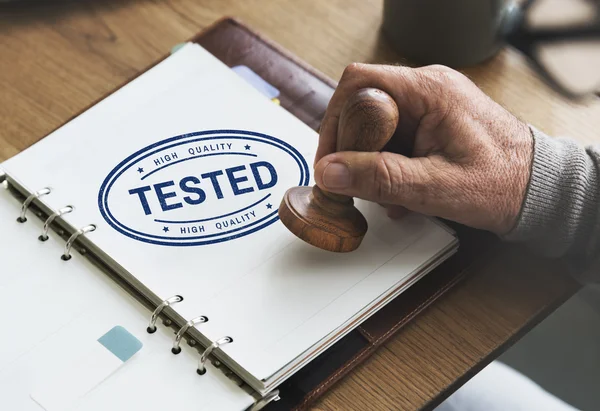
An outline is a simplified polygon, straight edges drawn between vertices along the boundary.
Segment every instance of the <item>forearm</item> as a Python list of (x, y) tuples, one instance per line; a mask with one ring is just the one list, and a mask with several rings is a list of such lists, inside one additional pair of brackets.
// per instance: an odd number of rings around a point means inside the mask
[(600, 148), (584, 148), (569, 140), (551, 138), (532, 127), (534, 139), (534, 150), (530, 181), (525, 196), (520, 216), (514, 229), (504, 239), (523, 242), (545, 256), (565, 258), (577, 272), (586, 272), (585, 276), (579, 279), (585, 282), (600, 282), (600, 271), (592, 269), (600, 259)]

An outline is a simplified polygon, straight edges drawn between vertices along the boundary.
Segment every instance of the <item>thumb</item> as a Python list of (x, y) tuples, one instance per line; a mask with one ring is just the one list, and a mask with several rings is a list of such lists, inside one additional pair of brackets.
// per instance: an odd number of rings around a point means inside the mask
[(414, 210), (430, 202), (426, 194), (432, 191), (431, 178), (426, 161), (422, 158), (408, 158), (399, 154), (384, 152), (339, 152), (323, 157), (315, 166), (315, 182), (321, 189), (334, 193), (346, 195), (380, 203), (398, 205)]

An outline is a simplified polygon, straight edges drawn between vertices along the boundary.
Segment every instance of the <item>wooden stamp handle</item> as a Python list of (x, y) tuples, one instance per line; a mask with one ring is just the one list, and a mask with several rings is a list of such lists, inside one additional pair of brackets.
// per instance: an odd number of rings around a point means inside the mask
[[(394, 100), (386, 93), (376, 88), (363, 88), (354, 93), (347, 101), (342, 109), (338, 123), (337, 146), (336, 151), (354, 151), (369, 152), (380, 151), (387, 143), (396, 131), (399, 119), (399, 110)], [(326, 196), (333, 200), (340, 202), (347, 202), (352, 199), (347, 196), (335, 194), (320, 190)], [(313, 187), (318, 190), (317, 186)]]
[(337, 143), (336, 151), (351, 151), (372, 152), (381, 150), (390, 139), (396, 130), (399, 119), (399, 112), (395, 101), (386, 93), (380, 90), (372, 88), (365, 88), (359, 90), (350, 97), (345, 104), (340, 115), (338, 128)]

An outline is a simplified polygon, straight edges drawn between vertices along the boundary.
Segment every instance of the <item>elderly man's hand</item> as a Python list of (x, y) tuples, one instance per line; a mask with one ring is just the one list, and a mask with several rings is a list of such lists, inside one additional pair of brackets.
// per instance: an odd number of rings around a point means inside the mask
[[(391, 217), (401, 214), (404, 209), (451, 220), (476, 228), (488, 230), (499, 235), (506, 234), (516, 223), (529, 179), (533, 147), (533, 139), (529, 127), (492, 100), (467, 78), (454, 70), (441, 66), (432, 66), (415, 69), (404, 67), (354, 64), (347, 67), (331, 100), (321, 126), (319, 146), (315, 160), (315, 179), (318, 186), (328, 191), (373, 201), (386, 206)], [(352, 93), (364, 87), (374, 87), (386, 92), (396, 100), (400, 114), (399, 127), (395, 137), (411, 143), (414, 151), (408, 156), (390, 152), (335, 152), (338, 121), (343, 104)]]

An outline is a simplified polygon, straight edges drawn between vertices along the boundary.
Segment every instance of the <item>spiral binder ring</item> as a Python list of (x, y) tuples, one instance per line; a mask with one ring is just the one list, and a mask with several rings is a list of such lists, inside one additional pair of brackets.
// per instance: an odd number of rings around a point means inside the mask
[(157, 329), (155, 325), (157, 318), (164, 308), (173, 304), (183, 301), (183, 297), (179, 295), (175, 295), (161, 302), (154, 311), (151, 317), (150, 323), (147, 328), (147, 333), (154, 333)]
[(200, 375), (204, 375), (206, 372), (205, 364), (207, 359), (214, 349), (226, 344), (234, 342), (231, 337), (226, 336), (219, 339), (214, 342), (207, 348), (206, 348), (201, 357), (198, 364), (197, 373)]
[(270, 403), (274, 401), (280, 401), (279, 390), (274, 390), (269, 393), (264, 397), (253, 405), (250, 409), (249, 411), (257, 411), (261, 410), (265, 407)]
[(37, 238), (41, 241), (47, 241), (49, 237), (48, 236), (49, 227), (56, 218), (68, 213), (74, 211), (74, 207), (70, 205), (60, 209), (49, 216), (45, 222), (43, 227), (42, 234)]
[(171, 351), (174, 354), (178, 354), (181, 352), (180, 343), (183, 336), (187, 330), (197, 324), (207, 322), (208, 318), (205, 316), (200, 316), (188, 321), (177, 333)]
[(41, 197), (50, 193), (51, 189), (47, 187), (37, 191), (26, 198), (26, 199), (23, 203), (21, 209), (21, 213), (17, 220), (19, 223), (23, 223), (27, 221), (26, 214), (27, 209), (28, 209), (31, 202), (35, 199)]
[(84, 235), (88, 233), (96, 230), (96, 225), (92, 224), (80, 229), (75, 232), (68, 240), (65, 245), (65, 250), (62, 256), (62, 260), (67, 261), (71, 259), (72, 257), (70, 253), (74, 242), (76, 241), (79, 236)]

